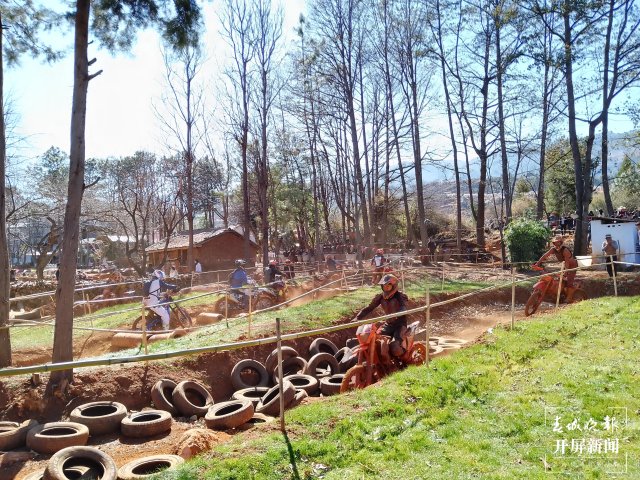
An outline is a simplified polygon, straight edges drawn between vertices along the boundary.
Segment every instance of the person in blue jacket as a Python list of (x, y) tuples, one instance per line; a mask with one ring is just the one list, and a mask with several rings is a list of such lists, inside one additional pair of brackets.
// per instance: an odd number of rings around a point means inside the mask
[(248, 276), (244, 268), (247, 262), (243, 259), (238, 259), (235, 261), (236, 269), (232, 271), (229, 277), (229, 285), (232, 289), (232, 293), (241, 303), (244, 307), (247, 303), (246, 295), (243, 290), (242, 287), (248, 284), (249, 282)]

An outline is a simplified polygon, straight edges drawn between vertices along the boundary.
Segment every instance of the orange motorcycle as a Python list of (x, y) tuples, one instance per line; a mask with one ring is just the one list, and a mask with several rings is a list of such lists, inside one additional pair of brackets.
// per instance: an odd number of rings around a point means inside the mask
[(358, 356), (357, 364), (347, 371), (342, 381), (340, 391), (344, 392), (354, 389), (365, 388), (395, 369), (404, 367), (408, 365), (416, 365), (424, 363), (426, 356), (426, 346), (422, 343), (414, 342), (414, 338), (420, 323), (416, 321), (408, 326), (406, 332), (403, 336), (403, 347), (406, 351), (401, 357), (392, 359), (390, 364), (381, 361), (379, 350), (381, 342), (389, 342), (390, 337), (383, 336), (378, 333), (379, 323), (365, 324), (358, 327), (356, 334), (359, 344), (355, 349)]
[[(552, 303), (556, 303), (558, 289), (561, 277), (557, 274), (547, 274), (541, 276), (533, 288), (533, 292), (527, 301), (525, 307), (525, 316), (529, 316), (535, 313), (543, 301), (547, 301)], [(580, 283), (574, 281), (574, 286), (568, 288), (563, 281), (562, 290), (560, 296), (560, 301), (564, 303), (575, 303), (584, 300), (588, 298), (586, 292), (580, 287)], [(533, 265), (532, 270), (544, 272), (544, 268)]]

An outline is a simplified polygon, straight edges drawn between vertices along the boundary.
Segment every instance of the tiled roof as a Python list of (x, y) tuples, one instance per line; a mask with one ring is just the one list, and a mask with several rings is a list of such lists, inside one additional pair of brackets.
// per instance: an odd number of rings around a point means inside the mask
[[(193, 235), (193, 241), (194, 247), (201, 245), (215, 236), (225, 233), (231, 233), (236, 235), (240, 238), (242, 238), (242, 227), (231, 227), (227, 229), (223, 228), (217, 229), (204, 229), (194, 230)], [(189, 236), (188, 232), (179, 232), (171, 236), (167, 249), (170, 250), (183, 248), (187, 248), (189, 244)], [(166, 238), (162, 240), (151, 245), (146, 248), (147, 253), (148, 252), (164, 250)], [(252, 234), (250, 240), (252, 244), (256, 245)]]

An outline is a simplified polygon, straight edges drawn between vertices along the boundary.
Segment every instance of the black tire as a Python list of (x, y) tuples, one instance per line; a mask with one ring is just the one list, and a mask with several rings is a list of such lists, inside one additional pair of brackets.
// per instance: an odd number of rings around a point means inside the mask
[(89, 437), (89, 431), (88, 427), (80, 423), (68, 422), (51, 422), (31, 428), (27, 433), (26, 444), (30, 449), (42, 454), (53, 454), (68, 447), (86, 445)]
[(359, 344), (359, 342), (357, 338), (351, 338), (347, 340), (345, 346), (351, 348), (351, 349), (355, 349)]
[[(133, 321), (131, 329), (136, 330), (143, 331), (143, 326), (141, 321), (142, 319), (142, 314)], [(156, 316), (156, 314), (150, 310), (145, 310), (145, 316), (147, 320), (148, 325), (152, 318)], [(151, 330), (160, 330), (162, 327), (161, 322), (157, 322)]]
[[(291, 357), (283, 360), (282, 364), (283, 376), (286, 377), (292, 375), (304, 374), (303, 373), (307, 365), (307, 361), (301, 357)], [(279, 379), (279, 368), (276, 366), (273, 372), (272, 378), (273, 384), (277, 384)]]
[[(345, 347), (336, 354), (336, 359), (338, 360), (339, 368), (339, 373), (344, 373), (357, 364), (358, 356), (353, 350), (348, 347)], [(341, 358), (337, 358), (340, 352), (344, 352)]]
[(307, 394), (312, 395), (316, 393), (319, 388), (319, 384), (318, 380), (314, 377), (310, 375), (300, 374), (294, 374), (296, 375), (285, 376), (284, 380), (292, 383), (297, 390), (303, 390), (307, 392)]
[(341, 385), (340, 392), (341, 393), (347, 392), (351, 390), (358, 389), (366, 387), (366, 371), (364, 365), (358, 364), (348, 370), (343, 378)]
[(340, 393), (341, 387), (342, 382), (346, 374), (337, 374), (329, 377), (322, 378), (320, 381), (320, 389), (323, 396), (330, 396), (335, 395)]
[(260, 401), (263, 396), (269, 391), (269, 387), (250, 387), (252, 388), (247, 388), (236, 391), (232, 396), (232, 400), (247, 400), (252, 402), (255, 408)]
[(189, 314), (186, 309), (180, 306), (176, 306), (171, 312), (171, 327), (174, 329), (179, 328), (188, 329), (192, 327), (193, 323), (191, 318)]
[(538, 291), (534, 291), (529, 298), (526, 303), (525, 308), (525, 316), (529, 316), (535, 313), (539, 307), (542, 302), (543, 297), (542, 293)]
[(119, 431), (122, 419), (126, 417), (127, 411), (126, 407), (122, 404), (118, 402), (99, 401), (97, 402), (91, 402), (77, 407), (70, 413), (70, 421), (79, 423), (87, 426), (91, 436), (107, 434)]
[(338, 363), (334, 356), (328, 353), (319, 353), (310, 358), (305, 369), (304, 374), (310, 375), (316, 378), (320, 378), (326, 376), (330, 376), (338, 373), (339, 369)]
[(218, 430), (224, 430), (238, 427), (249, 421), (255, 412), (253, 403), (248, 400), (233, 400), (216, 404), (211, 407), (205, 416), (205, 422), (208, 428)]
[(347, 358), (347, 359), (353, 356), (353, 352), (351, 348), (347, 347), (344, 347), (340, 349), (334, 354), (334, 356), (339, 363), (344, 359)]
[(153, 477), (156, 473), (174, 469), (184, 463), (184, 459), (177, 455), (162, 454), (143, 457), (131, 461), (120, 467), (117, 473), (119, 480), (136, 480)]
[[(264, 396), (256, 408), (256, 412), (267, 415), (276, 416), (280, 414), (280, 398), (279, 385), (276, 385), (269, 390)], [(289, 381), (283, 381), (283, 390), (284, 406), (288, 405), (293, 399), (295, 397), (296, 391), (295, 387)]]
[(292, 400), (290, 404), (286, 406), (286, 409), (294, 408), (299, 405), (301, 404), (304, 399), (308, 398), (308, 393), (304, 390), (299, 389), (301, 390), (297, 390), (293, 400)]
[[(278, 360), (277, 353), (277, 349), (274, 349), (269, 355), (265, 361), (265, 367), (270, 375), (272, 374), (277, 364)], [(288, 358), (293, 357), (298, 357), (299, 355), (297, 351), (294, 348), (286, 346), (281, 347), (283, 361)]]
[(44, 470), (40, 471), (33, 472), (22, 479), (23, 480), (43, 480), (44, 476)]
[(155, 383), (151, 390), (151, 398), (156, 409), (166, 411), (175, 416), (178, 412), (172, 402), (172, 394), (177, 384), (176, 382), (170, 379), (162, 379)]
[(257, 300), (253, 306), (253, 310), (256, 311), (267, 309), (275, 305), (275, 302), (270, 297), (264, 296), (260, 296)]
[(115, 463), (111, 457), (96, 448), (80, 446), (82, 447), (71, 447), (65, 448), (59, 451), (51, 457), (45, 470), (43, 477), (44, 480), (67, 480), (72, 477), (67, 476), (68, 469), (78, 465), (89, 467), (88, 478), (98, 478), (102, 480), (117, 480), (117, 468)]
[(129, 416), (124, 418), (121, 423), (121, 431), (123, 436), (134, 438), (141, 438), (150, 437), (170, 431), (173, 421), (170, 413), (162, 410), (147, 410), (134, 413)]
[(571, 301), (571, 303), (575, 303), (589, 299), (585, 291), (581, 289), (576, 289), (573, 294)]
[(34, 420), (29, 420), (20, 424), (13, 422), (2, 422), (2, 426), (0, 426), (0, 451), (4, 451), (4, 452), (23, 447), (26, 442), (27, 435), (30, 430), (38, 425), (38, 422)]
[(206, 414), (210, 406), (214, 404), (213, 398), (208, 390), (200, 383), (193, 381), (184, 381), (177, 384), (172, 394), (172, 400), (175, 407), (182, 415), (188, 417), (194, 416), (202, 417)]
[(311, 344), (309, 348), (309, 356), (312, 357), (319, 353), (328, 353), (334, 355), (339, 351), (338, 347), (331, 341), (327, 339), (323, 338), (316, 338)]
[(259, 413), (254, 413), (254, 415), (244, 424), (237, 428), (240, 430), (247, 430), (257, 425), (273, 422), (275, 418)]
[[(269, 382), (269, 375), (264, 365), (257, 361), (252, 359), (243, 359), (234, 366), (231, 372), (231, 382), (234, 390), (244, 389), (254, 387), (266, 387)], [(257, 379), (254, 383), (248, 381), (247, 377)]]

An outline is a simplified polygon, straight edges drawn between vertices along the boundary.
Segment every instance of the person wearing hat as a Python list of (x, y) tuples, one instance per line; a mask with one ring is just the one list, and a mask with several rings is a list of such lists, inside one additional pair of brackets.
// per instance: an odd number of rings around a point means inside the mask
[(612, 234), (605, 234), (605, 240), (602, 245), (602, 252), (606, 259), (606, 266), (609, 277), (613, 277), (614, 271), (618, 272), (617, 265), (618, 264), (612, 263), (617, 261), (618, 259), (619, 244), (618, 241), (612, 239)]
[(290, 279), (296, 278), (295, 277), (295, 271), (294, 266), (289, 258), (287, 258), (283, 267), (283, 271), (285, 278)]
[[(555, 257), (558, 262), (565, 262), (565, 269), (570, 270), (565, 273), (563, 279), (565, 286), (569, 289), (574, 289), (573, 284), (577, 271), (573, 269), (578, 268), (578, 262), (569, 248), (563, 245), (564, 241), (562, 235), (556, 235), (552, 241), (552, 248), (543, 255), (534, 265), (540, 266), (538, 265), (550, 258)], [(569, 296), (572, 296), (572, 291), (569, 291)]]
[[(374, 297), (370, 304), (359, 312), (355, 318), (359, 320), (363, 318), (377, 307), (380, 306), (386, 315), (405, 311), (408, 299), (407, 295), (398, 290), (398, 278), (392, 274), (385, 274), (378, 283), (381, 286), (382, 292)], [(387, 363), (390, 361), (389, 353), (395, 357), (400, 357), (406, 352), (402, 346), (404, 329), (406, 331), (407, 319), (406, 315), (399, 315), (399, 316), (385, 320), (378, 333), (384, 336), (390, 337), (390, 343), (385, 343), (384, 346), (389, 348), (381, 348), (381, 359)]]

